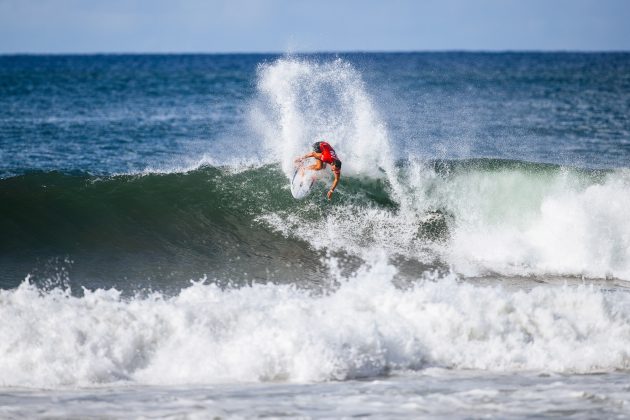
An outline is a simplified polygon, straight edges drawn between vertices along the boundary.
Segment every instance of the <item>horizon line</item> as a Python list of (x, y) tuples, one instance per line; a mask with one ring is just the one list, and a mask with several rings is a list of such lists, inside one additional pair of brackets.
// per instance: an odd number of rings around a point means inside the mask
[(630, 49), (626, 50), (620, 49), (604, 49), (600, 50), (578, 49), (469, 49), (429, 49), (407, 50), (358, 50), (340, 50), (336, 51), (330, 50), (296, 51), (217, 51), (187, 51), (132, 51), (124, 52), (112, 51), (74, 52), (70, 51), (66, 52), (0, 52), (0, 56), (95, 56), (102, 55), (106, 56), (157, 55), (284, 55), (288, 56), (295, 55), (315, 55), (319, 54), (323, 55), (346, 54), (403, 54), (426, 53), (483, 53), (488, 54), (551, 53), (565, 53), (570, 54), (574, 53), (589, 54), (608, 53), (613, 54), (626, 53), (630, 53)]

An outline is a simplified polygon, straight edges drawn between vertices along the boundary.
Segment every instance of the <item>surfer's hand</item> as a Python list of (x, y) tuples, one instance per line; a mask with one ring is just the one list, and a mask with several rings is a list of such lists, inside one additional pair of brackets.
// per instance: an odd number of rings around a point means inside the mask
[(331, 200), (333, 192), (332, 188), (331, 190), (328, 191), (327, 196), (328, 199)]

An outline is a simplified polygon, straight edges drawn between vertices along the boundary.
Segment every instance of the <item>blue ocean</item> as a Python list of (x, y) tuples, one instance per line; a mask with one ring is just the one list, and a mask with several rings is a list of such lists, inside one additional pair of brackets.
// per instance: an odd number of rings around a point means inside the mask
[[(293, 418), (544, 417), (603, 418), (630, 415), (630, 80), (630, 53), (511, 53), (429, 52), (267, 55), (0, 55), (0, 418), (154, 418)], [(295, 158), (310, 151), (315, 141), (329, 141), (343, 163), (340, 184), (330, 201), (325, 196), (333, 178), (330, 170), (322, 171), (308, 198), (295, 200), (289, 188)]]

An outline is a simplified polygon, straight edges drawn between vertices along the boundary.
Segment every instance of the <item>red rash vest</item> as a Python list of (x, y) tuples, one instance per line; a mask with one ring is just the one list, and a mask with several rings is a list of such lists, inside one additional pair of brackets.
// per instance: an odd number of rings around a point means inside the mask
[(331, 164), (335, 163), (333, 162), (338, 159), (338, 158), (335, 151), (334, 150), (329, 144), (325, 142), (321, 142), (320, 145), (321, 152), (321, 156), (320, 160), (325, 163)]

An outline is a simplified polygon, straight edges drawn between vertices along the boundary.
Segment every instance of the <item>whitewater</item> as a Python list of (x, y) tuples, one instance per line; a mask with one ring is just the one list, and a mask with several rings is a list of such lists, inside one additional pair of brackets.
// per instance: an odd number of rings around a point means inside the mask
[[(630, 367), (630, 181), (627, 108), (628, 80), (618, 68), (630, 68), (627, 55), (369, 54), (365, 56), (76, 57), (68, 61), (40, 58), (50, 75), (33, 74), (0, 96), (8, 104), (0, 119), (3, 146), (0, 197), (0, 417), (301, 417), (330, 418), (366, 416), (395, 418), (568, 416), (590, 418), (628, 415), (627, 373)], [(306, 201), (292, 200), (288, 184), (295, 158), (320, 139), (331, 142), (343, 162), (342, 180), (332, 202), (324, 197), (332, 176), (323, 174)], [(59, 108), (50, 116), (32, 100), (39, 87), (42, 98), (55, 97)], [(96, 113), (88, 117), (73, 104), (75, 96), (88, 98)], [(24, 63), (4, 57), (7, 71), (22, 72)], [(141, 82), (130, 69), (154, 71)], [(573, 117), (562, 104), (580, 103)], [(577, 76), (568, 69), (584, 68)]]

